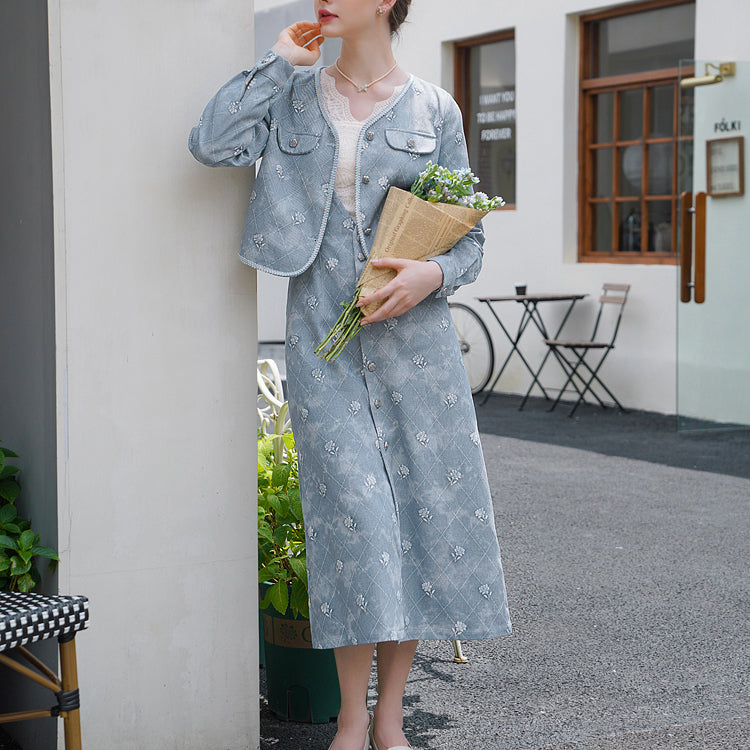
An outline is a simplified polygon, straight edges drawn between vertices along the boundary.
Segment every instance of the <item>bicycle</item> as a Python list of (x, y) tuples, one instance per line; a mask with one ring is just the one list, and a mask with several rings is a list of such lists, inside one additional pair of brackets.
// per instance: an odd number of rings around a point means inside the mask
[(472, 394), (477, 394), (482, 392), (490, 381), (494, 368), (494, 349), (489, 331), (478, 313), (466, 304), (455, 302), (450, 302), (449, 307), (454, 327), (459, 343)]

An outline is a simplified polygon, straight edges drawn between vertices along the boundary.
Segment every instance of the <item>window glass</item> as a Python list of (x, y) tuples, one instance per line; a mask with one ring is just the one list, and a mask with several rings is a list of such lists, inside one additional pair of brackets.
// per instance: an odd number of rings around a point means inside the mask
[(593, 31), (597, 42), (593, 47), (593, 72), (596, 77), (623, 75), (660, 69), (677, 67), (680, 59), (692, 59), (694, 55), (695, 5), (686, 4), (625, 15), (596, 22)]
[(509, 206), (516, 203), (515, 179), (516, 167), (516, 102), (515, 79), (515, 50), (513, 38), (500, 41), (472, 45), (467, 50), (467, 87), (465, 107), (468, 122), (467, 137), (470, 163), (473, 171), (480, 180), (479, 189), (491, 196), (501, 195)]

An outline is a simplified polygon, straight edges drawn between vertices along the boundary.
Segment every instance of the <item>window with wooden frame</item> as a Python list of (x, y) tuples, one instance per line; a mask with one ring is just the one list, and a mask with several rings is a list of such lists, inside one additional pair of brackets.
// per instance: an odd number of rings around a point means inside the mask
[(454, 61), (455, 98), (462, 112), (471, 168), (480, 181), (477, 188), (491, 196), (500, 195), (506, 201), (505, 209), (515, 209), (516, 197), (516, 128), (515, 49), (514, 32), (509, 30), (458, 41), (454, 45), (455, 54)]
[(679, 134), (680, 97), (692, 96), (692, 90), (681, 90), (678, 83), (679, 61), (694, 58), (695, 8), (693, 0), (651, 0), (582, 16), (579, 172), (579, 260), (589, 262), (676, 263), (676, 221), (679, 160), (678, 140), (693, 137)]

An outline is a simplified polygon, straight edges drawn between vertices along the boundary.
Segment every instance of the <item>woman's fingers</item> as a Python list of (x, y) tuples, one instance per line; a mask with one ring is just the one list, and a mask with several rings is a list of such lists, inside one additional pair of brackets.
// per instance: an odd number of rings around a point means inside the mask
[(320, 32), (320, 24), (315, 22), (300, 21), (282, 30), (276, 43), (272, 49), (278, 54), (284, 57), (293, 65), (313, 65), (320, 58), (320, 48), (323, 38)]

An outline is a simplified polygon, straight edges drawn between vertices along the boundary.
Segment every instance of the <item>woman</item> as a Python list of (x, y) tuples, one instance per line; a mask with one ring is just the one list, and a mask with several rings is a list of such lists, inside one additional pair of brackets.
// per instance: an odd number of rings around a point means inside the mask
[[(316, 22), (299, 22), (282, 31), (274, 47), (251, 69), (230, 80), (212, 99), (190, 137), (190, 151), (204, 164), (248, 166), (263, 158), (250, 203), (239, 257), (253, 267), (290, 278), (287, 308), (286, 360), (291, 418), (300, 458), (300, 482), (306, 529), (312, 639), (315, 648), (334, 647), (342, 698), (337, 734), (329, 750), (393, 750), (409, 747), (402, 730), (402, 698), (418, 639), (491, 638), (511, 631), (492, 507), (471, 395), (445, 297), (476, 278), (481, 265), (483, 234), (478, 226), (446, 254), (424, 262), (394, 259), (377, 262), (398, 272), (394, 280), (360, 302), (384, 301), (380, 308), (363, 319), (364, 328), (332, 364), (319, 359), (313, 352), (338, 316), (341, 302), (351, 296), (372, 244), (382, 206), (390, 185), (408, 189), (429, 159), (452, 169), (468, 166), (460, 112), (449, 94), (400, 70), (394, 58), (390, 39), (407, 16), (410, 0), (315, 0)], [(330, 69), (295, 71), (293, 66), (311, 66), (319, 59), (321, 43), (334, 36), (343, 39), (341, 56)], [(377, 648), (378, 698), (371, 723), (365, 697), (375, 644)]]

